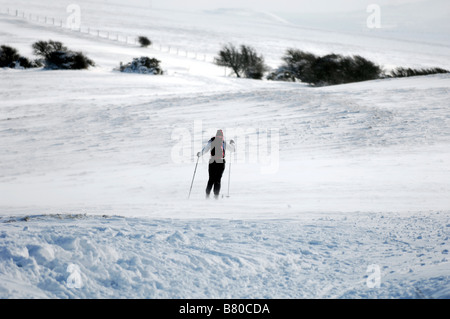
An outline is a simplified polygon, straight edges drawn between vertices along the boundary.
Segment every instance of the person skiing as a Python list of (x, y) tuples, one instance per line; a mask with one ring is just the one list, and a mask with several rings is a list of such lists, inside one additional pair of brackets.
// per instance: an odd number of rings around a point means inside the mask
[(221, 180), (223, 173), (225, 169), (225, 151), (228, 150), (234, 152), (235, 150), (235, 143), (232, 139), (228, 145), (226, 142), (222, 130), (217, 130), (216, 135), (210, 139), (200, 152), (197, 153), (198, 158), (199, 157), (203, 156), (206, 152), (210, 151), (211, 156), (209, 162), (208, 170), (209, 178), (206, 189), (206, 198), (209, 198), (212, 189), (214, 190), (214, 198), (218, 200), (221, 186)]

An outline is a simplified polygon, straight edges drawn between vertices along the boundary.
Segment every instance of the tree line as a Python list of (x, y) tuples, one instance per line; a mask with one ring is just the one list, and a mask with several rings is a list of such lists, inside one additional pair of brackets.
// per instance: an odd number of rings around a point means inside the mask
[[(321, 86), (341, 84), (386, 78), (415, 76), (450, 72), (441, 68), (431, 68), (415, 69), (400, 67), (386, 73), (381, 66), (359, 55), (347, 56), (333, 53), (321, 56), (308, 52), (296, 49), (287, 49), (281, 59), (283, 63), (273, 71), (266, 64), (263, 57), (254, 48), (243, 44), (238, 47), (230, 43), (222, 47), (214, 59), (214, 63), (219, 66), (230, 68), (237, 78), (264, 79), (278, 81), (302, 82), (315, 86)], [(61, 69), (70, 69), (75, 70), (86, 69), (96, 64), (81, 52), (71, 50), (58, 41), (48, 40), (50, 41), (37, 41), (32, 45), (33, 53), (39, 58), (32, 60), (22, 56), (16, 49), (5, 45), (0, 45), (0, 67), (19, 68), (30, 68), (43, 67), (50, 70)], [(122, 72), (161, 75), (163, 72), (158, 59), (146, 57), (135, 58), (129, 63), (120, 65), (117, 70)], [(152, 43), (148, 38), (140, 36), (138, 40), (142, 47), (146, 47)]]
[(381, 66), (359, 55), (349, 56), (345, 56), (333, 53), (321, 56), (316, 55), (312, 53), (296, 49), (287, 49), (282, 59), (283, 63), (275, 70), (270, 71), (270, 68), (265, 64), (263, 56), (258, 54), (254, 48), (244, 45), (237, 47), (232, 44), (227, 44), (222, 47), (214, 61), (216, 65), (230, 68), (237, 77), (244, 77), (254, 79), (263, 79), (265, 74), (269, 72), (266, 77), (267, 80), (301, 82), (307, 83), (313, 86), (319, 86), (332, 85), (394, 77), (401, 77), (423, 75), (442, 73), (449, 73), (449, 71), (441, 68), (413, 69), (400, 67), (391, 71), (386, 73)]

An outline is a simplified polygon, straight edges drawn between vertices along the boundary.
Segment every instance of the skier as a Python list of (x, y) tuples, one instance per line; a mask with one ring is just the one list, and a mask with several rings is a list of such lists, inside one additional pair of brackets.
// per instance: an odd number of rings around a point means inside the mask
[(202, 151), (197, 153), (197, 156), (200, 157), (210, 150), (211, 157), (209, 161), (209, 165), (208, 170), (209, 174), (209, 178), (206, 189), (206, 198), (209, 198), (211, 191), (214, 187), (214, 198), (218, 200), (221, 186), (221, 180), (223, 173), (225, 169), (225, 151), (229, 150), (233, 152), (235, 151), (235, 143), (232, 139), (228, 145), (226, 142), (222, 130), (217, 130), (216, 136), (211, 138), (208, 142), (203, 148)]

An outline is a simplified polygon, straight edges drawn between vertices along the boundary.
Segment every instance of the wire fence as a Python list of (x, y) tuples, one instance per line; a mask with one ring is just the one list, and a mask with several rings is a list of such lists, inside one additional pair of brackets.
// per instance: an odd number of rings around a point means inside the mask
[[(139, 36), (110, 31), (102, 30), (85, 26), (73, 27), (66, 23), (64, 19), (45, 16), (41, 16), (36, 14), (30, 13), (16, 9), (7, 8), (0, 10), (0, 14), (11, 16), (23, 19), (33, 23), (38, 23), (46, 26), (58, 28), (78, 33), (83, 35), (95, 37), (103, 40), (135, 46), (142, 46), (139, 42)], [(188, 50), (177, 46), (159, 43), (154, 43), (153, 41), (147, 48), (164, 53), (175, 55), (186, 58), (201, 61), (210, 62), (214, 62), (214, 57), (210, 55), (201, 52)]]

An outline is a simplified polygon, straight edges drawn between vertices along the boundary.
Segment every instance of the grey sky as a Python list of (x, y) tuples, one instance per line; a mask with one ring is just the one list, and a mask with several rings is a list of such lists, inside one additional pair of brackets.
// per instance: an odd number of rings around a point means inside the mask
[(143, 5), (150, 4), (158, 8), (185, 9), (205, 9), (230, 8), (248, 8), (263, 11), (299, 13), (312, 12), (336, 12), (355, 11), (364, 9), (370, 4), (374, 3), (381, 6), (386, 5), (394, 5), (414, 2), (427, 1), (431, 0), (191, 0), (187, 1), (183, 0), (132, 0)]

